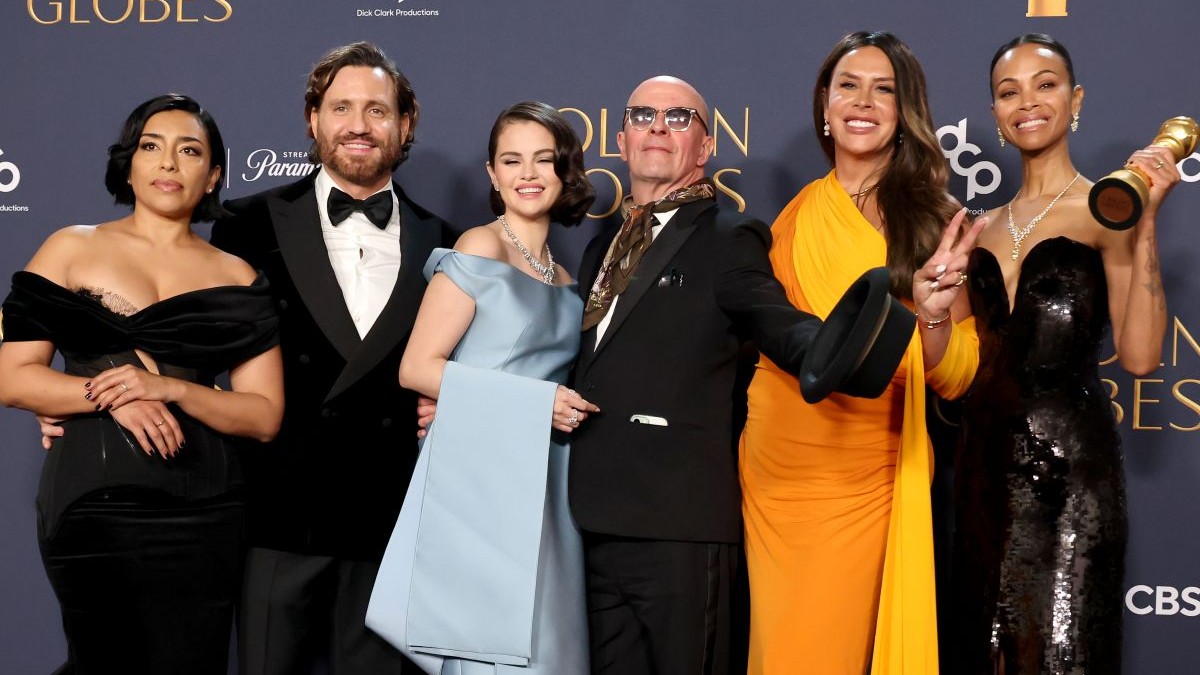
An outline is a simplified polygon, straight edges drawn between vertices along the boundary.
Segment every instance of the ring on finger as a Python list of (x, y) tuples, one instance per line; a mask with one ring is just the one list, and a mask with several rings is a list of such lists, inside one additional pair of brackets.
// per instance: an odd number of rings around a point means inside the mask
[(123, 389), (123, 392), (128, 392), (129, 388), (125, 382), (120, 383)]
[(1164, 164), (1164, 162), (1160, 160), (1155, 164), (1154, 168), (1157, 170), (1163, 168)]
[(962, 271), (959, 271), (959, 275), (958, 279), (954, 284), (954, 286), (961, 286), (966, 282), (968, 277), (966, 273)]
[(165, 424), (165, 420), (159, 420), (155, 422), (155, 426), (157, 427), (161, 427)]
[(569, 395), (578, 397), (578, 395), (576, 391), (572, 389), (568, 388), (567, 392)]
[(579, 425), (579, 410), (573, 408), (571, 414), (566, 421), (568, 425), (573, 427)]

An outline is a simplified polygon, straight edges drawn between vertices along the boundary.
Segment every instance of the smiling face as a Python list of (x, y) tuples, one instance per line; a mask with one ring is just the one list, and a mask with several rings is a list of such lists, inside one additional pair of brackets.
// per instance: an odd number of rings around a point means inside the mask
[(671, 191), (699, 180), (704, 174), (704, 166), (712, 150), (712, 137), (707, 134), (708, 116), (706, 104), (696, 90), (687, 83), (672, 77), (656, 77), (641, 83), (630, 96), (627, 106), (648, 106), (660, 111), (673, 107), (687, 107), (696, 109), (703, 124), (693, 122), (685, 132), (672, 131), (666, 127), (663, 113), (656, 114), (653, 124), (643, 130), (635, 130), (626, 122), (616, 137), (621, 158), (628, 164), (631, 192), (635, 203), (642, 204), (659, 199)]
[(214, 165), (207, 134), (203, 125), (193, 114), (179, 110), (169, 110), (154, 114), (146, 121), (131, 159), (128, 180), (133, 191), (136, 206), (171, 218), (188, 218), (206, 193), (214, 188), (220, 178), (220, 168)]
[(399, 114), (396, 109), (397, 96), (394, 82), (383, 69), (360, 66), (347, 66), (339, 70), (322, 97), (320, 104), (310, 113), (309, 120), (311, 133), (316, 142), (319, 156), (324, 168), (352, 195), (360, 199), (386, 186), (401, 155), (402, 140), (407, 136), (410, 119), (407, 114)]
[(517, 215), (528, 221), (548, 221), (550, 211), (561, 195), (563, 184), (555, 170), (555, 141), (551, 132), (540, 124), (532, 121), (515, 121), (505, 124), (496, 141), (496, 153), (486, 167), (493, 183), (497, 186), (508, 216)]
[(886, 54), (879, 47), (865, 46), (848, 52), (838, 60), (826, 90), (824, 112), (829, 125), (834, 147), (835, 164), (850, 158), (869, 161), (886, 160), (892, 153), (897, 128), (898, 110), (894, 69)]
[(1065, 140), (1073, 114), (1078, 114), (1083, 98), (1083, 89), (1079, 86), (1072, 87), (1065, 61), (1051, 49), (1042, 45), (1029, 43), (1019, 45), (1006, 52), (997, 60), (992, 72), (993, 114), (1004, 138), (1023, 151), (1038, 151)]

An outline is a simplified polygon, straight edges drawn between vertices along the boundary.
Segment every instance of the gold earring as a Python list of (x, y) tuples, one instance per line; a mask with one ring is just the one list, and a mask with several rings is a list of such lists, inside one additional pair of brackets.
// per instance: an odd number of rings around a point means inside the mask
[(1006, 141), (998, 125), (996, 129), (999, 142), (1001, 148), (1006, 147)]
[(1073, 113), (1073, 118), (1071, 123), (1070, 128), (1073, 133), (1078, 131), (1080, 117), (1078, 113)]

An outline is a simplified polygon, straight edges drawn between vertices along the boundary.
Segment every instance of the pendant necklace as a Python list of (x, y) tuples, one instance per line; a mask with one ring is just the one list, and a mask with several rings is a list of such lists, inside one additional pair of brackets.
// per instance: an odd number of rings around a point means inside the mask
[(1015, 262), (1019, 257), (1022, 243), (1032, 232), (1036, 226), (1068, 191), (1079, 178), (1081, 174), (1077, 172), (1070, 182), (1050, 202), (1045, 209), (1027, 223), (1023, 228), (1017, 229), (1013, 218), (1012, 204), (1020, 194), (1020, 190), (1007, 205), (1008, 222), (1007, 227), (1013, 241), (1013, 245), (1010, 258)]
[(535, 258), (527, 248), (516, 236), (510, 228), (505, 216), (502, 214), (497, 217), (504, 231), (522, 255), (528, 264), (541, 278), (545, 284), (553, 285), (555, 274), (555, 265), (553, 256), (547, 241), (545, 248), (548, 264), (544, 264)]

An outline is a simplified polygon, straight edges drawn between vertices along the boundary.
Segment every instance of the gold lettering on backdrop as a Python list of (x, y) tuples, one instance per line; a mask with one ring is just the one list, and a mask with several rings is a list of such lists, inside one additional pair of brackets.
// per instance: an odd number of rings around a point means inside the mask
[(229, 4), (228, 0), (215, 0), (216, 4), (222, 7), (225, 11), (224, 15), (218, 18), (214, 17), (204, 16), (204, 20), (214, 23), (218, 23), (226, 21), (232, 16), (233, 8), (231, 4)]
[(1068, 16), (1067, 5), (1067, 0), (1029, 0), (1026, 17), (1063, 17)]
[(78, 20), (76, 16), (76, 0), (71, 0), (70, 4), (69, 19), (70, 24), (84, 24), (91, 22), (88, 20)]
[[(713, 143), (713, 155), (717, 156), (719, 135), (717, 129), (723, 129), (729, 137), (735, 144), (744, 156), (748, 156), (749, 107), (744, 108), (742, 137), (738, 136), (718, 109), (714, 108)], [(744, 203), (742, 203), (743, 208), (738, 210), (740, 212), (744, 210)]]
[(28, 0), (27, 5), (27, 10), (30, 16), (35, 22), (45, 25), (50, 25), (58, 23), (62, 20), (63, 12), (63, 6), (62, 2), (56, 1), (46, 3), (46, 7), (54, 9), (55, 13), (53, 19), (42, 19), (35, 10), (35, 0)]
[(623, 187), (619, 178), (612, 172), (606, 169), (600, 168), (592, 168), (585, 171), (589, 179), (595, 174), (601, 174), (606, 176), (612, 181), (614, 188), (614, 197), (611, 206), (605, 211), (598, 214), (588, 213), (587, 217), (594, 219), (604, 219), (616, 212), (620, 205), (624, 195), (623, 191)]
[(737, 175), (741, 175), (741, 169), (731, 168), (726, 168), (717, 171), (713, 175), (713, 181), (719, 191), (727, 195), (734, 200), (738, 207), (738, 213), (744, 213), (746, 208), (746, 203), (743, 197), (731, 188), (722, 183), (721, 176), (727, 173), (732, 173)]
[(1196, 415), (1198, 419), (1196, 423), (1190, 427), (1185, 427), (1170, 423), (1170, 427), (1175, 430), (1188, 432), (1200, 430), (1200, 404), (1193, 399), (1183, 394), (1182, 389), (1183, 385), (1188, 384), (1194, 385), (1200, 384), (1200, 380), (1194, 379), (1183, 379), (1178, 381), (1173, 385), (1172, 390), (1174, 398)]
[(1181, 335), (1191, 347), (1195, 354), (1200, 355), (1200, 346), (1187, 329), (1181, 320), (1176, 316), (1173, 323), (1172, 338), (1172, 356), (1171, 363), (1172, 367), (1178, 366), (1178, 355), (1179, 339)]
[(1133, 382), (1133, 398), (1132, 429), (1137, 430), (1162, 430), (1162, 426), (1146, 426), (1142, 424), (1141, 416), (1143, 404), (1160, 403), (1159, 399), (1144, 398), (1142, 390), (1144, 384), (1151, 383), (1161, 384), (1165, 381), (1161, 379), (1153, 379), (1135, 378)]
[[(601, 108), (600, 119), (600, 157), (620, 157), (620, 152), (612, 153), (607, 150), (608, 131), (608, 108)], [(622, 112), (622, 126), (624, 123), (624, 112)]]
[(586, 152), (590, 146), (593, 139), (594, 129), (591, 121), (587, 114), (577, 108), (571, 107), (559, 108), (559, 112), (562, 114), (572, 113), (578, 115), (584, 124), (585, 133), (581, 141), (581, 145), (582, 151)]
[(91, 24), (94, 17), (104, 24), (113, 25), (122, 24), (132, 19), (134, 7), (138, 8), (137, 23), (162, 23), (174, 19), (175, 24), (199, 23), (201, 19), (207, 22), (218, 23), (228, 20), (234, 11), (230, 0), (203, 0), (223, 10), (219, 15), (210, 16), (201, 12), (198, 16), (191, 14), (197, 0), (125, 0), (122, 9), (122, 0), (43, 0), (27, 0), (27, 12), (34, 22), (44, 25), (61, 24), (64, 20), (71, 24)]
[[(171, 6), (167, 0), (140, 0), (139, 23), (160, 23), (165, 21), (171, 16)], [(162, 7), (162, 13), (157, 19), (147, 19), (147, 4), (156, 3)]]
[(119, 18), (110, 20), (103, 13), (100, 6), (102, 0), (93, 0), (92, 5), (94, 14), (103, 22), (109, 24), (118, 24), (124, 22), (132, 13), (134, 6), (133, 0), (127, 0), (125, 11)]
[(1118, 384), (1113, 380), (1105, 378), (1100, 381), (1110, 388), (1109, 395), (1111, 405), (1113, 409), (1116, 423), (1119, 427), (1124, 417), (1124, 408), (1116, 401), (1119, 391)]
[(177, 10), (176, 15), (178, 23), (199, 23), (199, 18), (188, 18), (184, 16), (184, 6), (185, 2), (193, 2), (196, 0), (177, 0), (176, 8)]

